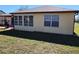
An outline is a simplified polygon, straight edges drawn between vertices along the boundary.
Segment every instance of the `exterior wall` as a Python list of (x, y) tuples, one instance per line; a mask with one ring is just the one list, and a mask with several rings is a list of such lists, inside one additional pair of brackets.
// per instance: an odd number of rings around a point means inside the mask
[[(18, 26), (14, 26), (15, 28), (15, 30), (19, 30), (30, 31), (36, 31), (43, 32), (52, 33), (65, 34), (72, 35), (73, 33), (73, 27), (74, 17), (74, 13), (38, 13), (36, 14), (14, 14), (14, 16), (18, 16), (22, 15), (20, 16), (29, 15), (33, 15), (34, 17), (34, 26), (32, 27), (21, 25), (23, 26), (16, 25)], [(54, 15), (59, 15), (59, 27), (45, 27), (44, 24), (44, 15), (48, 14), (47, 15), (49, 14)], [(24, 18), (23, 17), (23, 19), (24, 19)]]
[(0, 17), (0, 25), (4, 25), (4, 20), (5, 18), (10, 26), (11, 24), (11, 17), (7, 17), (3, 16), (5, 17)]

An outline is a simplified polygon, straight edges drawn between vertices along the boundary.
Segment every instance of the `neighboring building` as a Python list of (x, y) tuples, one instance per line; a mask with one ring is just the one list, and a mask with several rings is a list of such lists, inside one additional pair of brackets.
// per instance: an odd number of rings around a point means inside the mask
[(4, 11), (0, 10), (0, 14), (6, 14)]
[(6, 20), (9, 25), (10, 27), (11, 25), (11, 16), (12, 18), (11, 14), (7, 14), (4, 12), (0, 10), (0, 25), (4, 25), (5, 21)]
[(29, 10), (22, 11), (18, 11), (11, 13), (14, 17), (14, 29), (16, 30), (31, 31), (43, 32), (52, 33), (63, 34), (72, 35), (74, 31), (74, 21), (75, 17), (74, 14), (78, 11), (72, 10), (70, 10), (58, 7), (50, 6), (43, 6)]
[(78, 21), (79, 23), (79, 14), (75, 16), (75, 21)]

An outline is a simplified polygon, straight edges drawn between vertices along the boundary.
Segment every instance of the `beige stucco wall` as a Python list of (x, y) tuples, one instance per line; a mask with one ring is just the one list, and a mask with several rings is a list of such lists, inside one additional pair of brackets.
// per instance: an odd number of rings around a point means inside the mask
[[(33, 15), (34, 17), (34, 26), (32, 27), (21, 25), (23, 26), (15, 26), (15, 29), (18, 30), (32, 31), (37, 31), (41, 32), (54, 33), (65, 34), (69, 34), (69, 35), (73, 34), (73, 25), (74, 17), (74, 13), (39, 13), (37, 14), (14, 14), (15, 16), (19, 16), (20, 15), (24, 17), (24, 15)], [(55, 15), (59, 15), (59, 27), (44, 27), (44, 15), (49, 15), (47, 14)], [(23, 17), (23, 19), (24, 19), (24, 18)]]

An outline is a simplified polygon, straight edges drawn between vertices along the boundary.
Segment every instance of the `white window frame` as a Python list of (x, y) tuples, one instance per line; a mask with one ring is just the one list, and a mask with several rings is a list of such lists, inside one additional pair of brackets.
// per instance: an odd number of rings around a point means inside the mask
[[(17, 27), (19, 24), (19, 17), (17, 15)], [(15, 18), (16, 14), (14, 17), (14, 25), (16, 25), (15, 22)]]
[[(25, 15), (22, 17), (27, 16), (28, 23), (27, 26), (32, 27), (34, 26), (34, 16), (30, 14), (29, 15)], [(33, 16), (33, 26), (29, 26), (29, 16)], [(24, 26), (25, 26), (25, 25), (24, 24)]]
[(20, 15), (18, 16), (18, 24), (20, 26), (24, 25), (19, 23), (21, 22), (20, 21), (21, 21), (22, 21), (22, 23), (24, 22), (21, 20), (23, 19), (19, 20), (21, 19), (19, 17), (20, 16), (23, 17)]
[[(29, 26), (28, 22), (27, 25), (25, 25), (25, 22), (23, 20), (24, 26)], [(24, 16), (23, 17), (27, 16), (27, 20), (29, 22), (29, 19), (27, 15)], [(24, 20), (24, 19), (23, 19)]]
[[(59, 15), (56, 15), (48, 14), (46, 15), (45, 14), (43, 20), (44, 18), (44, 23), (45, 25), (45, 21), (51, 21), (50, 22), (50, 26), (47, 26), (43, 25), (46, 27), (59, 27), (59, 25), (57, 26), (52, 26), (52, 21), (58, 21), (59, 23)], [(49, 16), (51, 17), (51, 20), (46, 20), (45, 20), (45, 16)], [(58, 20), (52, 20), (53, 19), (52, 16), (58, 16)]]

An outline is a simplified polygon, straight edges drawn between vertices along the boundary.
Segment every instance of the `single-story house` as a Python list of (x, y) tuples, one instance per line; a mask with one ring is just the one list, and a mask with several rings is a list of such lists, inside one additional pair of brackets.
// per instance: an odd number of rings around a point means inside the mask
[(11, 15), (9, 14), (0, 14), (0, 25), (3, 25), (4, 27), (5, 23), (5, 19), (9, 26), (13, 25), (11, 23), (12, 19), (11, 21)]
[(74, 30), (74, 26), (75, 14), (77, 11), (76, 10), (72, 10), (59, 7), (51, 6), (42, 6), (28, 10), (18, 11), (11, 13), (12, 14), (14, 18), (13, 17), (14, 21), (14, 28), (15, 30), (30, 31), (42, 32), (51, 33), (64, 34), (69, 35), (73, 35)]
[(5, 23), (5, 19), (6, 21), (10, 27), (11, 25), (11, 16), (12, 18), (11, 14), (7, 14), (1, 10), (0, 11), (0, 25), (4, 25)]

